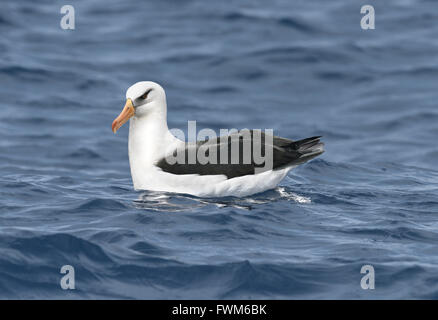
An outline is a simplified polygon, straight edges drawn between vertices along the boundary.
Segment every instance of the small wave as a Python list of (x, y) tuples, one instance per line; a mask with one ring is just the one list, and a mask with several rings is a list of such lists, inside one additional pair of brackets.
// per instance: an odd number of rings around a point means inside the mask
[(25, 259), (32, 259), (32, 257), (45, 258), (52, 260), (68, 261), (80, 257), (86, 258), (91, 262), (95, 263), (100, 262), (111, 263), (112, 259), (107, 255), (99, 245), (78, 237), (69, 234), (61, 233), (50, 234), (39, 236), (33, 236), (17, 238), (5, 237), (2, 239), (8, 243), (10, 249), (16, 250), (22, 254)]
[(2, 15), (0, 15), (0, 25), (5, 26), (14, 26), (14, 25), (10, 20), (6, 18)]
[(114, 210), (116, 211), (122, 209), (126, 209), (127, 207), (123, 202), (116, 200), (110, 199), (97, 198), (93, 199), (87, 200), (80, 205), (74, 208), (70, 209), (70, 211), (77, 212), (89, 212), (95, 210)]
[(82, 147), (66, 155), (67, 159), (69, 157), (73, 158), (82, 159), (103, 159), (103, 157), (99, 155), (96, 151), (93, 150), (88, 148)]
[(281, 26), (287, 27), (302, 32), (309, 33), (313, 33), (317, 31), (317, 29), (309, 24), (304, 22), (296, 17), (287, 17), (277, 16), (266, 14), (260, 12), (256, 12), (245, 10), (246, 11), (232, 12), (224, 15), (223, 19), (231, 22), (246, 21), (250, 22), (253, 21), (255, 22), (259, 21), (272, 22), (277, 24)]
[(153, 255), (166, 255), (169, 251), (165, 249), (149, 243), (145, 241), (140, 241), (130, 246), (130, 249), (142, 254)]
[(284, 187), (279, 187), (277, 189), (281, 196), (289, 200), (295, 201), (295, 202), (303, 204), (307, 204), (311, 203), (311, 199), (307, 197), (301, 196), (297, 194), (291, 192), (287, 192)]
[(2, 74), (21, 79), (26, 80), (39, 80), (60, 79), (64, 79), (73, 78), (73, 73), (66, 71), (56, 71), (38, 68), (30, 67), (17, 66), (11, 65), (13, 66), (1, 67), (0, 70), (0, 74)]
[(238, 91), (235, 87), (229, 86), (214, 86), (216, 87), (212, 87), (205, 89), (204, 88), (204, 92), (214, 94), (230, 93), (234, 93)]
[(277, 22), (281, 25), (305, 32), (309, 33), (317, 30), (314, 27), (309, 24), (303, 22), (296, 18), (286, 17), (285, 18), (281, 18), (277, 19)]

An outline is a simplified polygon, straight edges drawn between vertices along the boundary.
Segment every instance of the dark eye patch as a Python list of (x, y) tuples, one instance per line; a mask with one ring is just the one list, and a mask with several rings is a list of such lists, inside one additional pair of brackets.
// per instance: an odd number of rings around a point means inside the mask
[(153, 89), (148, 89), (144, 94), (139, 97), (142, 99), (146, 99), (148, 95), (152, 90)]

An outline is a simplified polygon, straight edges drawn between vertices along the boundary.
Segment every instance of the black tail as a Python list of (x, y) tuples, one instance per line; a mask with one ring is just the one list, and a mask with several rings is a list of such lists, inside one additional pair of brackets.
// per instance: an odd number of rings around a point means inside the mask
[(293, 164), (301, 164), (310, 160), (320, 155), (324, 152), (324, 143), (320, 142), (321, 136), (316, 136), (293, 142), (290, 144), (289, 149), (294, 152), (297, 152), (302, 155), (294, 161)]

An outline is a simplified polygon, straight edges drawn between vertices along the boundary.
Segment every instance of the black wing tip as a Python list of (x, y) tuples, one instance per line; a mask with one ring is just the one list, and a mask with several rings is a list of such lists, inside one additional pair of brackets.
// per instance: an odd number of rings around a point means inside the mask
[(319, 143), (321, 143), (319, 139), (323, 137), (321, 136), (312, 136), (314, 137), (307, 138), (300, 140), (295, 141), (289, 146), (294, 150), (300, 152), (301, 150), (305, 150), (311, 148)]

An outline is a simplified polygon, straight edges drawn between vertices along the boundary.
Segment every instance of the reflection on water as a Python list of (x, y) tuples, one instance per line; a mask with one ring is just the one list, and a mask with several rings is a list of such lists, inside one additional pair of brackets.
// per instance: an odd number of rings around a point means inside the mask
[(200, 198), (189, 195), (160, 192), (147, 191), (140, 194), (138, 199), (134, 201), (135, 208), (166, 212), (175, 212), (191, 210), (209, 205), (214, 205), (219, 208), (233, 207), (239, 209), (252, 210), (255, 205), (262, 204), (272, 203), (283, 200), (290, 201), (291, 203), (306, 204), (310, 204), (312, 200), (308, 197), (302, 196), (290, 191), (287, 191), (285, 187), (277, 187), (276, 189), (259, 194), (254, 195), (243, 198), (228, 197), (218, 198)]

